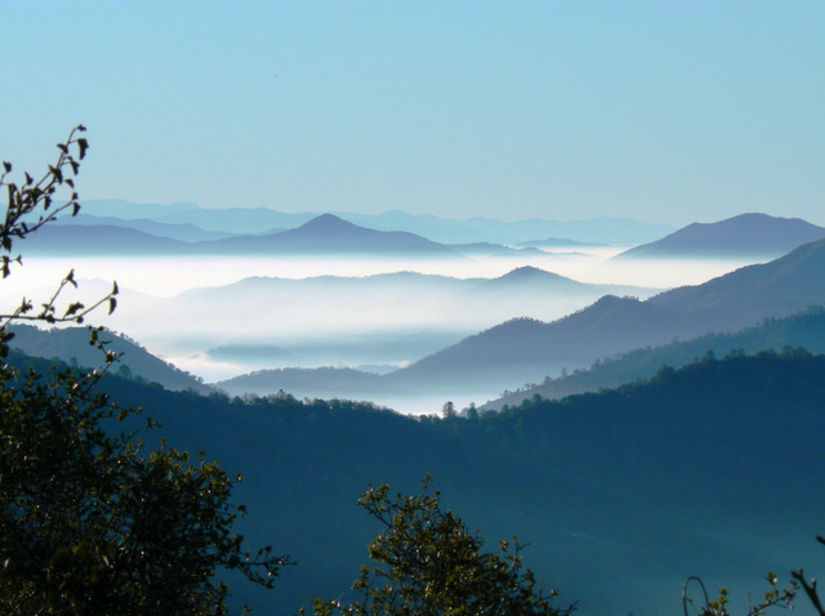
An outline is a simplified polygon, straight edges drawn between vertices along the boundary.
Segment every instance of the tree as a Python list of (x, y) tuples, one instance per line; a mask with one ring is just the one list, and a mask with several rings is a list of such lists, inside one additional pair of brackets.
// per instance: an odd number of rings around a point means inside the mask
[(431, 478), (427, 477), (420, 494), (409, 496), (398, 494), (392, 499), (388, 485), (369, 489), (357, 503), (382, 525), (382, 531), (369, 545), (369, 556), (380, 565), (370, 569), (365, 566), (352, 588), (360, 594), (361, 599), (347, 605), (336, 601), (315, 600), (312, 606), (314, 616), (331, 616), (338, 614), (353, 616), (456, 616), (463, 615), (554, 616), (569, 614), (573, 608), (559, 609), (550, 604), (557, 591), (544, 593), (531, 570), (523, 568), (522, 547), (514, 537), (514, 542), (500, 541), (497, 552), (483, 553), (484, 540), (476, 533), (470, 532), (462, 520), (452, 512), (441, 508), (439, 491), (429, 492)]
[[(225, 615), (229, 587), (220, 579), (221, 571), (237, 570), (253, 582), (270, 588), (287, 557), (274, 555), (269, 546), (250, 554), (232, 526), (245, 509), (230, 502), (233, 480), (215, 463), (165, 445), (148, 452), (138, 433), (123, 422), (139, 411), (121, 407), (96, 388), (118, 358), (107, 350), (99, 329), (92, 329), (90, 342), (103, 352), (103, 368), (85, 373), (70, 368), (56, 369), (45, 375), (30, 369), (25, 374), (6, 363), (0, 366), (0, 611), (10, 615), (52, 614), (91, 615)], [(73, 179), (88, 148), (79, 125), (59, 147), (59, 159), (37, 183), (27, 172), (21, 185), (6, 180), (13, 166), (4, 162), (0, 183), (8, 193), (6, 216), (0, 223), (3, 278), (23, 259), (11, 253), (16, 241), (24, 239), (67, 209), (76, 214), (79, 208)], [(0, 316), (0, 358), (8, 355), (9, 325), (21, 319), (45, 323), (81, 322), (91, 310), (106, 303), (114, 311), (117, 288), (88, 306), (75, 301), (58, 310), (58, 298), (67, 285), (77, 286), (71, 271), (37, 312), (25, 297), (14, 311)], [(69, 186), (72, 195), (60, 206), (53, 205), (59, 188)], [(145, 429), (155, 427), (149, 419)]]

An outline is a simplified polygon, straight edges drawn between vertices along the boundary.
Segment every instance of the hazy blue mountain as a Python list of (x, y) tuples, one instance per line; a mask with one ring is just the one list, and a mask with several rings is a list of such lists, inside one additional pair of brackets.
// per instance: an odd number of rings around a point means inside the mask
[(780, 218), (758, 213), (747, 213), (714, 223), (694, 223), (676, 231), (659, 240), (633, 248), (618, 255), (613, 259), (642, 258), (725, 258), (736, 257), (759, 258), (776, 258), (806, 243), (825, 238), (825, 228), (816, 226), (798, 218)]
[(648, 302), (657, 306), (693, 312), (712, 311), (723, 313), (727, 329), (753, 324), (765, 317), (788, 315), (816, 304), (825, 304), (825, 239), (803, 245), (784, 256), (767, 263), (747, 266), (699, 285), (680, 287), (650, 298)]
[(227, 238), (232, 234), (221, 231), (206, 231), (190, 223), (164, 223), (146, 218), (140, 219), (128, 219), (109, 216), (104, 217), (81, 213), (76, 216), (67, 218), (59, 218), (55, 221), (55, 225), (104, 225), (131, 228), (151, 235), (189, 242)]
[(769, 349), (780, 351), (785, 348), (803, 347), (814, 353), (820, 354), (825, 353), (825, 308), (818, 306), (781, 319), (772, 318), (766, 319), (758, 325), (732, 333), (715, 333), (707, 334), (685, 341), (679, 341), (659, 346), (634, 349), (612, 359), (595, 363), (588, 370), (576, 370), (556, 378), (546, 377), (541, 383), (512, 392), (480, 406), (479, 410), (499, 410), (505, 405), (514, 406), (536, 395), (550, 399), (558, 399), (569, 395), (595, 391), (653, 377), (663, 365), (679, 368), (709, 355), (723, 357), (733, 352), (752, 354)]
[[(57, 358), (68, 363), (91, 368), (103, 366), (103, 356), (99, 349), (89, 345), (89, 327), (73, 327), (45, 330), (26, 325), (15, 325), (10, 329), (15, 334), (8, 346), (29, 355), (46, 358)], [(192, 375), (179, 369), (148, 352), (136, 342), (123, 335), (108, 331), (103, 331), (101, 338), (108, 341), (107, 349), (124, 355), (113, 369), (148, 381), (157, 383), (170, 390), (190, 390), (207, 393), (215, 390)]]
[[(414, 215), (398, 210), (391, 210), (379, 214), (337, 213), (341, 217), (360, 226), (386, 231), (404, 231), (420, 235), (436, 242), (447, 244), (484, 242), (500, 244), (514, 244), (540, 236), (568, 237), (586, 243), (609, 243), (623, 245), (632, 245), (654, 240), (672, 231), (673, 226), (647, 223), (624, 219), (599, 218), (587, 220), (561, 221), (545, 219), (531, 219), (512, 222), (486, 218), (474, 218), (467, 220), (448, 219), (429, 214)], [(297, 227), (318, 216), (319, 212), (286, 213), (264, 208), (236, 208), (208, 209), (189, 203), (164, 205), (156, 204), (138, 204), (116, 199), (85, 201), (82, 212), (97, 216), (130, 219), (147, 218), (166, 223), (192, 223), (203, 229), (238, 234), (256, 234), (266, 230)]]
[[(825, 358), (796, 353), (700, 362), (678, 371), (664, 369), (650, 382), (554, 402), (530, 401), (521, 408), (473, 419), (413, 420), (361, 404), (338, 401), (299, 401), (284, 395), (246, 401), (171, 392), (120, 379), (108, 379), (104, 386), (122, 403), (144, 406), (144, 415), (158, 420), (170, 445), (205, 453), (208, 459), (218, 459), (229, 474), (244, 473), (245, 481), (236, 487), (235, 498), (249, 507), (237, 529), (254, 545), (272, 544), (276, 551), (289, 553), (299, 564), (283, 573), (272, 593), (257, 592), (242, 584), (232, 584), (236, 602), (247, 601), (258, 611), (292, 612), (311, 597), (350, 597), (347, 590), (367, 557), (365, 545), (380, 529), (352, 503), (369, 486), (389, 482), (394, 490), (416, 493), (425, 474), (431, 472), (447, 506), (488, 539), (489, 550), (515, 534), (527, 544), (526, 563), (548, 587), (561, 589), (560, 606), (577, 600), (579, 615), (628, 614), (654, 616), (679, 610), (681, 583), (689, 575), (702, 575), (710, 589), (733, 583), (731, 605), (747, 605), (746, 591), (761, 592), (766, 570), (784, 572), (823, 558), (813, 535), (822, 531), (821, 502), (814, 496), (825, 492), (825, 470), (820, 452), (825, 425)], [(151, 445), (160, 435), (144, 433)]]
[(84, 201), (81, 212), (97, 216), (108, 216), (126, 219), (138, 219), (149, 218), (163, 223), (176, 224), (192, 223), (205, 230), (218, 231), (233, 234), (256, 234), (266, 230), (292, 228), (300, 225), (317, 216), (317, 212), (301, 213), (283, 213), (265, 208), (233, 208), (213, 209), (203, 208), (191, 203), (182, 203), (165, 205), (157, 204), (139, 204), (116, 199)]
[(49, 254), (91, 255), (98, 254), (115, 255), (164, 254), (187, 254), (191, 249), (192, 244), (168, 238), (151, 235), (135, 229), (112, 225), (63, 224), (59, 225), (47, 225), (20, 242), (21, 248), (28, 253), (40, 255)]
[(604, 288), (606, 285), (594, 285), (587, 283), (582, 283), (566, 277), (531, 266), (521, 266), (499, 277), (483, 282), (483, 288), (492, 289), (512, 290), (516, 288), (528, 289), (532, 292), (536, 292), (544, 288), (551, 288), (555, 291), (574, 291), (596, 287)]
[(713, 328), (713, 315), (705, 315), (704, 319), (686, 320), (681, 312), (627, 297), (604, 296), (591, 306), (551, 323), (530, 319), (516, 319), (493, 327), (386, 376), (400, 385), (430, 387), (470, 387), (481, 383), (496, 384), (502, 389), (541, 379), (548, 374), (558, 372), (562, 367), (588, 365), (596, 358), (648, 344), (659, 344), (670, 341), (677, 336), (694, 336)]
[[(407, 271), (366, 276), (344, 277), (327, 275), (298, 279), (254, 276), (224, 286), (196, 289), (179, 294), (178, 299), (184, 300), (190, 298), (197, 301), (224, 301), (254, 293), (257, 299), (264, 299), (269, 295), (273, 301), (284, 293), (300, 293), (304, 291), (322, 292), (327, 291), (331, 294), (343, 294), (368, 293), (384, 296), (395, 294), (414, 300), (414, 295), (422, 292), (445, 293), (450, 297), (459, 293), (465, 296), (475, 294), (481, 300), (487, 293), (510, 292), (524, 300), (546, 293), (557, 295), (564, 293), (597, 295), (613, 292), (648, 294), (653, 290), (634, 286), (584, 283), (531, 266), (521, 266), (497, 278), (460, 278)], [(423, 298), (426, 302), (433, 302), (433, 297)]]
[[(518, 316), (552, 319), (586, 305), (608, 292), (649, 296), (654, 290), (618, 286), (587, 284), (534, 268), (524, 266), (494, 279), (478, 278), (465, 279), (405, 272), (358, 277), (323, 276), (300, 279), (254, 277), (223, 286), (194, 289), (160, 301), (154, 310), (175, 314), (195, 314), (204, 332), (212, 326), (219, 332), (228, 314), (239, 323), (255, 323), (255, 334), (216, 337), (213, 357), (246, 366), (246, 370), (295, 366), (352, 365), (363, 363), (390, 363), (401, 365), (417, 360), (495, 323)], [(289, 323), (307, 333), (300, 339), (289, 333)], [(338, 395), (362, 395), (360, 390), (339, 390)], [(262, 391), (277, 391), (281, 386), (272, 386)]]
[(530, 320), (518, 320), (507, 322), (475, 335), (387, 376), (398, 380), (399, 386), (409, 383), (426, 384), (432, 387), (450, 382), (468, 387), (480, 383), (500, 383), (502, 389), (542, 380), (545, 375), (557, 373), (563, 367), (578, 368), (590, 365), (594, 360), (648, 345), (664, 344), (676, 338), (692, 337), (713, 331), (728, 332), (756, 324), (763, 318), (786, 316), (815, 305), (825, 304), (825, 239), (803, 246), (770, 263), (745, 267), (697, 286), (682, 287), (662, 293), (644, 301), (626, 297), (605, 296), (583, 310), (550, 323)]
[(324, 214), (309, 221), (297, 228), (273, 234), (234, 237), (210, 242), (202, 242), (197, 245), (198, 251), (221, 254), (269, 253), (312, 254), (335, 253), (362, 254), (421, 254), (459, 257), (459, 253), (450, 248), (411, 233), (396, 231), (378, 231), (358, 226), (331, 214)]
[(238, 395), (250, 392), (256, 392), (260, 394), (272, 394), (281, 390), (299, 397), (324, 397), (329, 398), (342, 397), (342, 392), (378, 392), (387, 390), (381, 384), (381, 377), (376, 374), (345, 368), (321, 367), (323, 368), (289, 368), (257, 371), (215, 383), (216, 386), (233, 395)]

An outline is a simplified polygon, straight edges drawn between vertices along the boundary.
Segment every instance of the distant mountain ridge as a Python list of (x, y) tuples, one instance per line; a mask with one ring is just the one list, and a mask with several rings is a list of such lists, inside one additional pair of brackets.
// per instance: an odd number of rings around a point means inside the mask
[(37, 233), (30, 235), (20, 242), (27, 253), (35, 255), (54, 255), (59, 254), (82, 255), (95, 255), (186, 254), (191, 251), (193, 244), (165, 237), (156, 236), (133, 228), (111, 225), (76, 225), (65, 223), (57, 225), (49, 225), (39, 229)]
[[(221, 231), (206, 231), (191, 223), (165, 223), (146, 218), (140, 219), (126, 219), (109, 216), (102, 217), (81, 213), (74, 217), (58, 218), (54, 224), (59, 225), (86, 225), (95, 226), (104, 225), (131, 228), (152, 235), (187, 242), (193, 242), (207, 240), (222, 239), (233, 234)], [(284, 229), (270, 229), (271, 233)]]
[[(48, 359), (57, 358), (67, 363), (75, 363), (79, 366), (94, 369), (104, 365), (102, 354), (96, 347), (89, 345), (90, 328), (82, 327), (55, 328), (47, 330), (28, 325), (14, 325), (10, 329), (14, 336), (9, 343), (9, 347), (30, 356)], [(148, 382), (155, 382), (170, 390), (192, 390), (202, 394), (214, 392), (215, 388), (205, 384), (194, 376), (181, 370), (150, 353), (138, 344), (124, 336), (104, 329), (100, 339), (107, 341), (106, 349), (124, 355), (112, 368), (113, 372), (138, 377)]]
[(399, 231), (379, 231), (362, 227), (331, 214), (323, 214), (294, 229), (261, 236), (244, 236), (199, 243), (196, 247), (199, 251), (223, 253), (288, 253), (292, 254), (309, 253), (317, 254), (328, 253), (369, 254), (428, 254), (460, 257), (459, 253), (448, 247), (411, 233)]
[[(568, 237), (576, 241), (631, 245), (650, 241), (672, 231), (674, 226), (640, 222), (626, 219), (604, 218), (564, 221), (534, 218), (512, 222), (480, 217), (461, 220), (438, 217), (432, 214), (412, 214), (399, 210), (390, 210), (379, 214), (367, 214), (352, 212), (335, 212), (338, 216), (361, 226), (386, 231), (407, 231), (444, 244), (487, 242), (499, 244), (514, 244), (540, 236)], [(117, 199), (84, 201), (82, 212), (96, 216), (130, 219), (148, 218), (165, 223), (191, 223), (207, 231), (220, 231), (235, 234), (255, 234), (272, 228), (295, 228), (318, 216), (322, 212), (287, 213), (265, 208), (231, 208), (215, 209), (203, 208), (191, 203), (179, 203), (166, 206), (159, 204), (139, 204)]]
[(713, 223), (693, 223), (676, 231), (657, 241), (632, 248), (614, 257), (617, 261), (632, 258), (704, 258), (761, 257), (775, 258), (792, 250), (803, 244), (825, 238), (825, 228), (814, 225), (798, 218), (781, 218), (758, 213), (747, 213)]
[(180, 224), (153, 223), (145, 219), (122, 223), (126, 226), (107, 224), (91, 224), (87, 218), (83, 224), (72, 224), (70, 217), (58, 225), (52, 225), (27, 239), (27, 250), (36, 254), (74, 254), (81, 255), (104, 254), (233, 255), (264, 254), (337, 254), (360, 255), (421, 255), (433, 257), (464, 258), (465, 254), (490, 256), (541, 255), (543, 251), (533, 248), (514, 249), (498, 245), (482, 243), (454, 246), (438, 243), (406, 231), (383, 231), (362, 227), (331, 214), (322, 214), (296, 228), (255, 234), (233, 235), (216, 239), (182, 240), (159, 236), (135, 228), (151, 229), (156, 232), (179, 237), (202, 237), (208, 233), (193, 226), (184, 227)]

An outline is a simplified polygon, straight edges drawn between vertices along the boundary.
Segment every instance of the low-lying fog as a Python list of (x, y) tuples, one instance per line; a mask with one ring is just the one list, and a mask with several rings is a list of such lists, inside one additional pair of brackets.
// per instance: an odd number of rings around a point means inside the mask
[[(99, 312), (88, 320), (126, 334), (157, 355), (211, 382), (264, 368), (338, 366), (385, 372), (415, 361), (469, 335), (512, 318), (527, 316), (550, 322), (586, 306), (605, 293), (646, 297), (665, 288), (702, 282), (746, 264), (740, 261), (608, 261), (623, 248), (589, 248), (515, 258), (501, 257), (426, 260), (422, 259), (211, 257), (28, 258), (3, 282), (2, 309), (8, 311), (24, 295), (38, 303), (45, 300), (69, 267), (74, 267), (81, 289), (67, 293), (66, 299), (89, 300), (105, 292), (116, 279), (121, 290), (118, 308), (111, 317)], [(496, 284), (492, 280), (526, 265), (595, 286), (572, 285), (549, 276), (516, 276)], [(407, 403), (389, 399), (377, 402), (412, 412), (435, 411), (432, 400)], [(489, 393), (489, 397), (500, 392), (456, 392), (454, 401), (458, 407)]]

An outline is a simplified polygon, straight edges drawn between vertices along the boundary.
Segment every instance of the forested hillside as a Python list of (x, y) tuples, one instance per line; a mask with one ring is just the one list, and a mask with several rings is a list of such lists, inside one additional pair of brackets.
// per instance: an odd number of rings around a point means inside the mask
[(712, 333), (684, 341), (675, 341), (661, 346), (640, 348), (612, 358), (599, 359), (587, 370), (580, 369), (556, 378), (546, 377), (542, 383), (507, 393), (500, 398), (480, 406), (478, 410), (497, 410), (506, 405), (513, 406), (536, 395), (552, 399), (580, 393), (590, 392), (650, 378), (664, 365), (678, 368), (707, 356), (723, 357), (733, 352), (752, 354), (764, 350), (773, 349), (779, 351), (786, 347), (804, 347), (815, 353), (825, 353), (825, 308), (816, 306), (789, 317), (765, 319), (761, 324), (733, 333)]
[(460, 418), (416, 420), (361, 404), (338, 401), (299, 401), (287, 395), (247, 400), (173, 392), (114, 377), (105, 385), (122, 404), (139, 404), (162, 425), (169, 442), (219, 458), (226, 471), (246, 474), (237, 496), (251, 511), (241, 527), (255, 543), (271, 543), (297, 560), (273, 593), (247, 597), (259, 606), (274, 605), (287, 612), (313, 596), (338, 596), (354, 578), (366, 555), (364, 546), (376, 530), (352, 503), (370, 483), (388, 482), (401, 491), (413, 490), (427, 472), (434, 475), (448, 505), (492, 540), (516, 534), (529, 545), (526, 562), (550, 585), (562, 589), (564, 601), (579, 600), (582, 613), (658, 614), (677, 609), (681, 580), (695, 572), (715, 583), (739, 581), (738, 590), (757, 588), (765, 570), (786, 571), (796, 565), (820, 562), (812, 535), (822, 530), (818, 500), (807, 496), (825, 490), (825, 469), (818, 452), (825, 423), (825, 358), (798, 351), (704, 360), (677, 371), (664, 368), (652, 381), (553, 402), (535, 399), (505, 413)]

